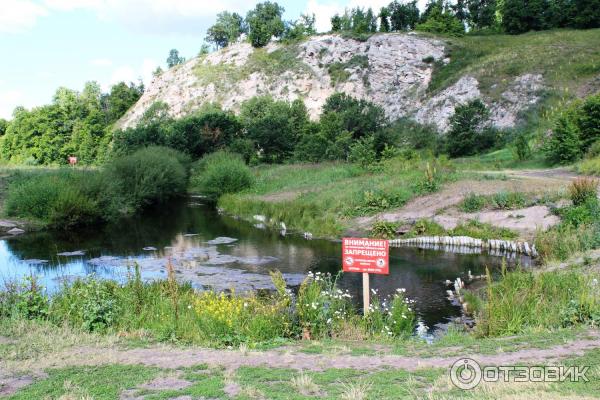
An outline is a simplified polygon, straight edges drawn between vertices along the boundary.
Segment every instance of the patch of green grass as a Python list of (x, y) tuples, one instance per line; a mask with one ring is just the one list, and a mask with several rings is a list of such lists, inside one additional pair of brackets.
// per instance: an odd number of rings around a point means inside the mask
[(365, 171), (354, 165), (335, 163), (311, 164), (298, 164), (282, 166), (262, 166), (255, 170), (257, 175), (255, 185), (251, 190), (221, 197), (218, 205), (229, 213), (250, 219), (255, 215), (265, 215), (268, 220), (283, 221), (291, 229), (312, 232), (315, 236), (337, 237), (348, 227), (354, 217), (369, 215), (388, 209), (401, 206), (414, 197), (434, 191), (444, 182), (454, 179), (453, 172), (440, 162), (429, 161), (436, 166), (427, 170), (427, 162), (408, 161), (399, 157), (385, 162), (381, 171), (373, 172)]
[(254, 49), (247, 62), (242, 68), (242, 73), (245, 78), (255, 72), (263, 73), (267, 78), (272, 80), (279, 79), (281, 75), (287, 72), (309, 75), (311, 74), (311, 70), (308, 66), (298, 59), (299, 49), (298, 45), (291, 44), (281, 45), (275, 50), (270, 52), (263, 48)]
[(508, 83), (512, 82), (515, 77), (527, 73), (540, 73), (549, 87), (568, 90), (574, 93), (579, 84), (600, 72), (600, 29), (580, 30), (561, 29), (548, 31), (532, 32), (520, 35), (507, 35), (503, 34), (480, 36), (468, 35), (458, 38), (448, 38), (450, 62), (446, 65), (440, 63), (434, 69), (434, 73), (429, 88), (432, 92), (439, 91), (457, 81), (461, 76), (471, 75), (479, 80), (483, 92), (488, 95), (499, 94)]
[(582, 174), (589, 175), (600, 176), (600, 157), (595, 157), (593, 158), (586, 159), (576, 164), (575, 169), (578, 172)]
[(519, 236), (516, 232), (506, 228), (494, 226), (490, 224), (472, 220), (459, 225), (450, 231), (450, 236), (468, 236), (473, 238), (486, 240), (493, 239), (504, 239), (506, 240), (515, 239)]
[[(182, 396), (190, 396), (193, 398), (199, 398), (222, 399), (229, 398), (225, 395), (224, 388), (224, 379), (222, 371), (213, 369), (209, 370), (205, 368), (200, 368), (185, 372), (183, 378), (194, 384), (182, 389), (177, 389), (154, 391), (150, 391), (144, 395), (144, 400), (167, 400), (176, 398)], [(138, 396), (140, 393), (136, 393)]]
[(9, 397), (10, 400), (26, 400), (51, 398), (55, 399), (62, 398), (92, 398), (98, 400), (113, 400), (118, 398), (121, 390), (130, 389), (154, 377), (159, 373), (159, 369), (155, 368), (136, 365), (103, 365), (101, 366), (81, 366), (49, 370), (47, 378), (38, 381)]
[(503, 191), (492, 195), (480, 195), (473, 193), (469, 193), (458, 206), (461, 211), (471, 213), (483, 210), (483, 209), (508, 210), (530, 207), (535, 205), (552, 203), (565, 196), (561, 193), (545, 193), (541, 195), (530, 193), (507, 191)]
[(461, 224), (452, 229), (447, 230), (435, 222), (428, 219), (423, 219), (417, 221), (408, 233), (403, 237), (410, 238), (420, 236), (468, 236), (473, 238), (486, 240), (493, 239), (504, 239), (508, 240), (517, 238), (519, 234), (507, 228), (497, 227), (487, 223), (483, 223), (475, 220), (471, 220)]
[(549, 167), (550, 166), (544, 156), (541, 152), (536, 152), (530, 159), (521, 161), (515, 158), (512, 149), (507, 147), (486, 153), (469, 157), (454, 159), (453, 161), (457, 168), (461, 170), (488, 170), (511, 169), (532, 169)]
[(369, 67), (369, 63), (368, 56), (362, 55), (354, 55), (351, 59), (345, 62), (335, 62), (327, 66), (328, 73), (330, 76), (332, 86), (336, 86), (337, 84), (342, 83), (347, 81), (351, 74), (351, 70), (355, 68), (362, 70), (367, 70)]

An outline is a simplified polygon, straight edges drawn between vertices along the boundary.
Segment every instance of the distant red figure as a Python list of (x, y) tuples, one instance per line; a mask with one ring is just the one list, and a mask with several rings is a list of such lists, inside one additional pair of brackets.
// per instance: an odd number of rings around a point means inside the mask
[(74, 166), (77, 162), (78, 161), (77, 157), (73, 156), (69, 156), (68, 159), (69, 164), (72, 166)]

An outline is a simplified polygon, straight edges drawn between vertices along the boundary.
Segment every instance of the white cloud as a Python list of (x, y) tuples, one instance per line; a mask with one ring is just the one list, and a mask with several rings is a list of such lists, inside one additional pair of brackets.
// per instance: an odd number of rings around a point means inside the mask
[(35, 26), (38, 18), (47, 15), (47, 10), (42, 6), (29, 0), (2, 0), (0, 3), (0, 33), (20, 33), (28, 30)]
[(96, 58), (98, 59), (93, 59), (89, 62), (92, 66), (99, 67), (109, 67), (113, 65), (113, 63), (110, 59), (104, 58)]
[(29, 30), (34, 27), (39, 17), (46, 16), (53, 12), (67, 12), (77, 10), (86, 10), (94, 12), (99, 18), (109, 21), (115, 21), (130, 29), (151, 33), (197, 33), (213, 21), (217, 13), (226, 10), (234, 10), (243, 14), (259, 1), (224, 0), (218, 1), (190, 0), (0, 0), (0, 32), (17, 33)]

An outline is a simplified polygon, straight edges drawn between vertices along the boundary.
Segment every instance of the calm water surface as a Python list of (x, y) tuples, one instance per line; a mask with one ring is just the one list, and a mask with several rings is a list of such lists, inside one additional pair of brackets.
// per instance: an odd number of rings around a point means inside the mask
[[(0, 241), (0, 279), (13, 279), (36, 273), (50, 292), (56, 289), (62, 281), (89, 274), (117, 280), (125, 280), (135, 262), (140, 266), (143, 278), (152, 279), (166, 276), (165, 266), (170, 259), (180, 279), (190, 281), (199, 289), (212, 287), (221, 290), (235, 288), (239, 291), (272, 288), (268, 272), (278, 268), (291, 286), (298, 286), (308, 271), (330, 272), (335, 275), (341, 268), (341, 243), (322, 240), (306, 240), (298, 235), (282, 236), (277, 232), (257, 228), (249, 223), (219, 214), (210, 207), (188, 201), (173, 203), (165, 210), (111, 226), (72, 234), (45, 232), (29, 234)], [(383, 296), (393, 293), (397, 288), (406, 288), (408, 296), (416, 300), (417, 313), (430, 328), (460, 315), (460, 308), (446, 300), (444, 280), (466, 275), (469, 270), (474, 274), (484, 273), (485, 267), (499, 268), (501, 258), (482, 254), (456, 254), (439, 251), (408, 248), (391, 249), (389, 276), (371, 275), (371, 286)], [(360, 302), (362, 278), (360, 274), (345, 274), (340, 279), (340, 286), (350, 291), (356, 301)]]

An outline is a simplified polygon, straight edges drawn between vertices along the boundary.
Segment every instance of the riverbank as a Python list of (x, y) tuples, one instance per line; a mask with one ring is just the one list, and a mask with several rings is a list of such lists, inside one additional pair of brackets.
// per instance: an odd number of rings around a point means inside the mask
[[(389, 223), (390, 239), (412, 230), (419, 221), (427, 221), (440, 226), (439, 236), (456, 228), (456, 234), (485, 239), (519, 239), (532, 241), (538, 228), (545, 230), (559, 223), (559, 219), (551, 210), (560, 206), (568, 199), (567, 187), (577, 175), (564, 169), (518, 170), (495, 169), (473, 170), (474, 165), (490, 168), (492, 163), (481, 165), (478, 160), (453, 162), (443, 159), (397, 158), (383, 162), (376, 169), (371, 170), (348, 164), (299, 164), (280, 166), (263, 166), (255, 168), (256, 184), (252, 189), (221, 197), (218, 204), (225, 212), (259, 223), (269, 222), (278, 229), (282, 222), (289, 229), (322, 237), (338, 238), (346, 234), (371, 234), (376, 223)], [(489, 197), (490, 201), (475, 208), (465, 204), (472, 196)], [(472, 221), (479, 221), (488, 232), (473, 233)], [(430, 232), (420, 232), (415, 234), (437, 234)]]

